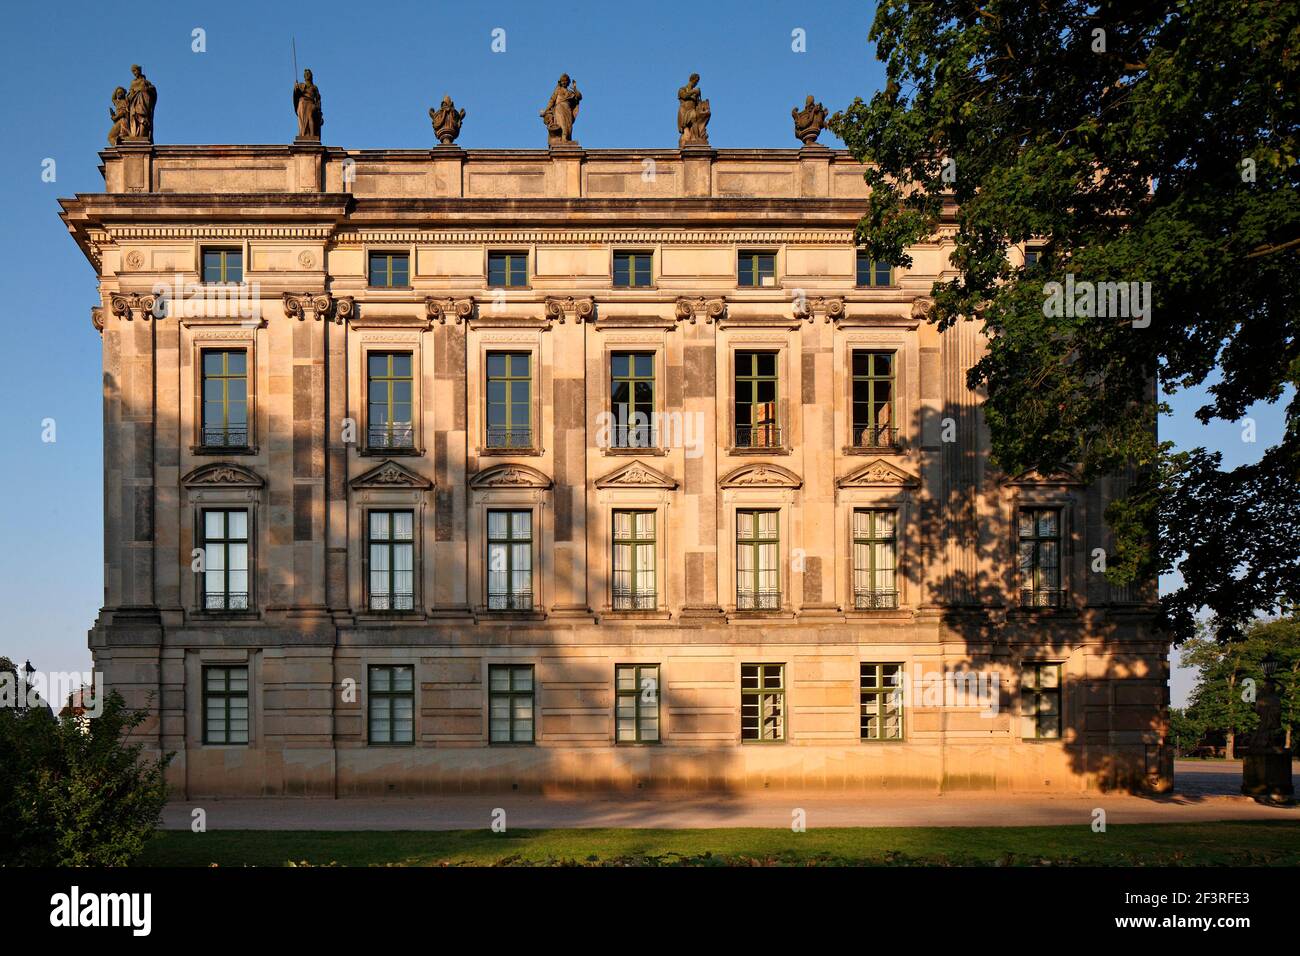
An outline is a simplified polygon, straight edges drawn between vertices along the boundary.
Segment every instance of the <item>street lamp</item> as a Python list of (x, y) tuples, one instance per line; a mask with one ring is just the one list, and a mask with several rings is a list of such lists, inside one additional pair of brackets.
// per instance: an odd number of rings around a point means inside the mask
[(1282, 744), (1281, 701), (1273, 678), (1280, 661), (1270, 652), (1259, 662), (1265, 678), (1262, 692), (1257, 695), (1255, 706), (1258, 722), (1250, 741), (1249, 750), (1243, 762), (1243, 793), (1264, 801), (1289, 802), (1293, 793), (1291, 762), (1292, 752)]
[(1265, 655), (1261, 662), (1262, 669), (1265, 677), (1271, 680), (1276, 672), (1280, 662), (1278, 658), (1271, 652)]
[(28, 708), (27, 701), (35, 669), (28, 658), (23, 668), (24, 678), (24, 684), (20, 695), (19, 706), (19, 710), (25, 712)]

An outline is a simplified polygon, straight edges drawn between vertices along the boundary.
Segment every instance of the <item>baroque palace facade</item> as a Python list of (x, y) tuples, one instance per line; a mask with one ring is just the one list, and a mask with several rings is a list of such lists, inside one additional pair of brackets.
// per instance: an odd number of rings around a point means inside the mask
[(1101, 514), (1119, 479), (1084, 486), (1070, 474), (1005, 476), (991, 466), (978, 396), (964, 382), (983, 345), (974, 321), (941, 333), (921, 317), (932, 282), (948, 275), (946, 238), (912, 249), (913, 266), (894, 271), (855, 252), (854, 227), (867, 198), (861, 168), (845, 153), (814, 144), (798, 149), (584, 149), (565, 141), (543, 150), (342, 150), (302, 138), (288, 146), (159, 146), (139, 136), (102, 152), (105, 191), (63, 201), (63, 219), (98, 274), (102, 300), (91, 312), (104, 346), (105, 600), (89, 642), (107, 685), (150, 712), (149, 747), (175, 753), (168, 779), (184, 796), (613, 788), (1014, 788), (1058, 790), (1168, 784), (1166, 643), (1154, 627), (1150, 594), (1111, 589), (1094, 563), (1109, 539)]

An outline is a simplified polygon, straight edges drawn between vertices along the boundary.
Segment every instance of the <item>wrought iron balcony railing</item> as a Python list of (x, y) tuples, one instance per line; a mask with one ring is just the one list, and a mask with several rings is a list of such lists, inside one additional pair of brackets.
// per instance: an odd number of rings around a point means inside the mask
[(245, 592), (205, 592), (204, 597), (204, 610), (249, 610), (249, 594)]
[(523, 427), (488, 426), (486, 437), (486, 447), (493, 450), (533, 449), (532, 429)]
[(368, 429), (368, 447), (375, 449), (410, 449), (414, 447), (414, 435), (412, 423), (405, 422), (399, 423), (371, 424)]
[(881, 590), (855, 589), (854, 596), (854, 605), (856, 610), (894, 609), (898, 607), (899, 596), (897, 590)]
[(635, 592), (630, 590), (615, 588), (613, 594), (613, 609), (618, 610), (653, 610), (656, 606), (656, 597), (655, 593)]
[(1063, 589), (1023, 588), (1020, 593), (1020, 606), (1028, 608), (1058, 608), (1063, 606), (1065, 593)]
[(227, 426), (205, 426), (202, 431), (202, 445), (209, 448), (228, 447), (240, 448), (247, 447), (249, 438), (249, 430), (247, 425), (229, 425)]
[(414, 595), (410, 592), (394, 592), (392, 593), (372, 593), (369, 600), (370, 610), (383, 611), (408, 611), (414, 609)]
[(898, 430), (895, 426), (881, 425), (861, 425), (855, 424), (853, 430), (853, 448), (865, 449), (894, 448), (898, 443)]
[(531, 590), (520, 590), (518, 591), (496, 592), (489, 592), (487, 602), (488, 610), (505, 610), (514, 611), (533, 610), (533, 596)]
[(778, 610), (781, 605), (781, 592), (777, 590), (766, 590), (762, 591), (737, 591), (737, 610)]
[(783, 448), (781, 429), (775, 425), (763, 424), (761, 425), (737, 425), (735, 432), (735, 448)]
[(613, 426), (610, 433), (610, 447), (618, 449), (641, 448), (658, 448), (658, 435), (656, 429), (649, 425)]

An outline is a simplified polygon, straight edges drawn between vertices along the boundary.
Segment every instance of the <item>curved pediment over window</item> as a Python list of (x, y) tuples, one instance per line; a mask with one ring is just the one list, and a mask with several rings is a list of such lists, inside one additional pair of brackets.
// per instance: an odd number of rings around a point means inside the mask
[(720, 480), (719, 484), (723, 488), (749, 488), (753, 487), (780, 488), (801, 488), (802, 480), (799, 476), (785, 468), (774, 464), (764, 463), (743, 466), (734, 470)]
[(262, 488), (265, 483), (263, 478), (248, 468), (237, 464), (226, 462), (214, 462), (197, 467), (184, 476), (180, 481), (184, 487), (225, 487)]
[(383, 489), (400, 488), (427, 489), (433, 486), (431, 481), (392, 460), (386, 460), (378, 466), (353, 479), (350, 483), (352, 489), (374, 488)]
[(679, 485), (675, 480), (638, 460), (622, 466), (594, 483), (598, 489), (615, 488), (654, 488), (668, 490), (676, 489)]
[(469, 480), (470, 487), (475, 489), (506, 488), (519, 488), (550, 489), (553, 483), (551, 478), (534, 468), (520, 464), (503, 464), (480, 471)]
[(917, 487), (920, 483), (919, 478), (879, 457), (838, 480), (837, 487), (842, 489), (872, 487)]

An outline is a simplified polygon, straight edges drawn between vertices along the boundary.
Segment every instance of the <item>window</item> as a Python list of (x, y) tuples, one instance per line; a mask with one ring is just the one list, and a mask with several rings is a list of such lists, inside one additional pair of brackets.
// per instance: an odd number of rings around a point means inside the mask
[(648, 252), (614, 252), (613, 286), (617, 287), (648, 287), (652, 285), (652, 255)]
[(408, 253), (388, 252), (370, 252), (369, 257), (369, 286), (379, 288), (402, 288), (409, 287), (409, 257)]
[(775, 287), (775, 254), (760, 252), (739, 252), (738, 257), (738, 285), (742, 287)]
[(854, 607), (859, 610), (898, 607), (898, 592), (896, 586), (896, 512), (892, 510), (855, 509), (853, 513), (853, 569)]
[(747, 510), (737, 512), (737, 557), (736, 564), (737, 586), (737, 610), (774, 610), (780, 607), (779, 553), (778, 510)]
[(533, 447), (531, 424), (531, 354), (526, 352), (507, 352), (503, 353), (489, 353), (487, 357), (487, 422), (486, 447), (493, 449), (529, 449)]
[(242, 256), (242, 248), (205, 248), (201, 251), (203, 283), (241, 283), (243, 279)]
[(1061, 735), (1061, 665), (1057, 663), (1042, 663), (1035, 662), (1022, 664), (1020, 684), (1020, 709), (1021, 737), (1027, 739), (1059, 739)]
[(783, 664), (741, 664), (741, 741), (780, 741), (785, 740)]
[(882, 260), (874, 260), (865, 251), (858, 251), (856, 259), (856, 286), (861, 287), (887, 287), (892, 285), (892, 277), (893, 269), (890, 264)]
[(613, 516), (613, 582), (612, 605), (615, 610), (653, 610), (656, 606), (656, 566), (655, 511), (614, 511)]
[(494, 288), (515, 288), (526, 287), (528, 283), (527, 252), (490, 252), (488, 258), (488, 286)]
[(854, 350), (851, 355), (852, 377), (852, 443), (855, 448), (890, 448), (896, 444), (897, 431), (894, 425), (894, 407), (896, 354), (888, 351)]
[(753, 352), (736, 352), (734, 396), (735, 448), (778, 448), (782, 446), (777, 414), (778, 409), (777, 352), (771, 351)]
[(368, 731), (370, 744), (410, 744), (414, 742), (414, 706), (415, 696), (412, 665), (373, 665), (369, 667), (368, 702)]
[(1021, 508), (1018, 518), (1019, 557), (1021, 605), (1027, 607), (1059, 607), (1062, 603), (1063, 593), (1060, 574), (1061, 512), (1059, 508)]
[(1037, 265), (1041, 261), (1043, 254), (1043, 246), (1026, 246), (1024, 256), (1024, 262), (1025, 268), (1030, 268)]
[(408, 352), (370, 352), (367, 359), (368, 369), (368, 419), (367, 446), (372, 449), (410, 449), (414, 447), (412, 354)]
[(659, 665), (616, 665), (616, 742), (621, 743), (653, 743), (659, 741)]
[(903, 701), (905, 669), (903, 664), (861, 663), (860, 668), (860, 697), (861, 701), (860, 736), (862, 740), (901, 740), (903, 736)]
[(369, 606), (371, 610), (388, 611), (414, 610), (414, 593), (413, 558), (414, 554), (413, 523), (414, 514), (410, 511), (371, 511), (368, 516), (369, 594)]
[(488, 511), (488, 608), (495, 610), (531, 610), (533, 606), (532, 581), (532, 514), (529, 510)]
[(236, 666), (203, 666), (203, 743), (208, 744), (247, 744), (249, 740), (249, 671), (246, 665)]
[(614, 423), (611, 438), (611, 448), (648, 448), (657, 446), (657, 436), (653, 427), (655, 378), (653, 352), (616, 352), (611, 354), (611, 413)]
[(248, 511), (240, 510), (204, 510), (203, 515), (203, 542), (202, 607), (206, 610), (249, 610), (249, 554)]
[(490, 665), (489, 670), (489, 738), (491, 743), (532, 743), (534, 739), (534, 667), (530, 665)]
[(249, 441), (247, 353), (244, 349), (223, 350), (202, 350), (201, 355), (202, 383), (202, 445), (206, 447), (247, 447)]

